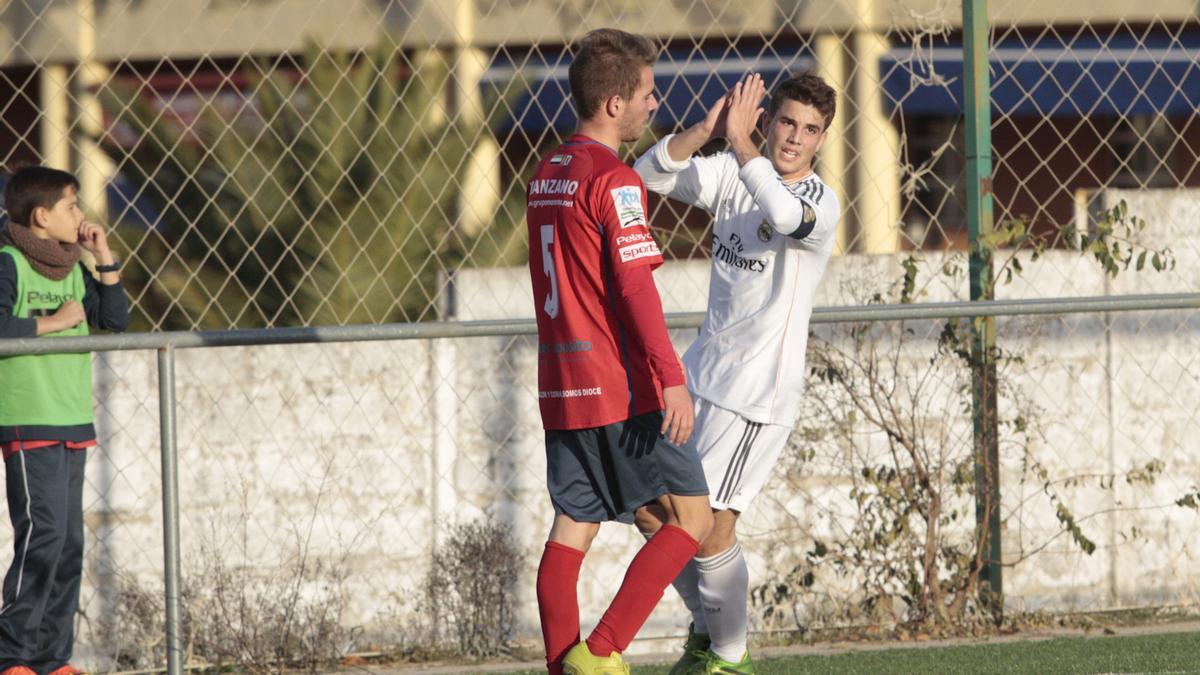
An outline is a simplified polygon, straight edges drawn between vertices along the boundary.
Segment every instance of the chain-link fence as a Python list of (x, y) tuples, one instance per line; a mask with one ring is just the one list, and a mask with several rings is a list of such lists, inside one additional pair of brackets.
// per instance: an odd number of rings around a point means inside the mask
[[(655, 80), (664, 105), (654, 120), (655, 135), (700, 119), (706, 106), (747, 71), (761, 72), (772, 85), (793, 70), (816, 69), (838, 90), (841, 104), (820, 159), (820, 172), (844, 198), (839, 251), (875, 253), (965, 246), (963, 70), (959, 6), (940, 3), (812, 4), (757, 0), (732, 8), (717, 2), (404, 2), (289, 0), (211, 3), (15, 0), (4, 5), (0, 81), (2, 162), (38, 161), (77, 171), (89, 213), (116, 226), (138, 327), (163, 329), (342, 324), (436, 318), (447, 280), (458, 270), (523, 262), (523, 183), (541, 153), (575, 123), (565, 84), (570, 42), (588, 28), (607, 24), (651, 32), (664, 45)], [(1199, 184), (1200, 132), (1193, 121), (1200, 85), (1196, 64), (1200, 38), (1186, 2), (1149, 10), (1135, 3), (1061, 11), (1030, 3), (998, 3), (992, 10), (991, 61), (996, 215), (1046, 228), (1072, 221), (1086, 193), (1109, 188), (1172, 189)], [(664, 201), (656, 204), (653, 225), (670, 258), (704, 256), (706, 218)]]
[[(575, 124), (565, 85), (570, 42), (591, 28), (610, 25), (653, 35), (664, 47), (654, 75), (663, 107), (632, 158), (660, 134), (700, 119), (706, 106), (746, 72), (760, 72), (771, 86), (795, 70), (815, 69), (839, 91), (839, 109), (817, 167), (844, 204), (838, 247), (819, 305), (850, 305), (888, 296), (908, 254), (920, 258), (915, 301), (966, 299), (958, 256), (967, 246), (961, 7), (955, 3), (674, 2), (510, 0), (252, 0), (11, 0), (0, 7), (0, 161), (41, 162), (77, 173), (85, 210), (112, 226), (137, 330), (291, 327), (506, 318), (529, 315), (523, 187), (537, 159)], [(530, 343), (519, 336), (359, 345), (245, 347), (180, 353), (179, 433), (186, 614), (194, 641), (209, 640), (208, 658), (270, 647), (245, 645), (254, 626), (218, 634), (213, 623), (254, 615), (260, 635), (359, 651), (423, 647), (448, 627), (428, 620), (427, 563), (463, 523), (485, 514), (510, 529), (519, 549), (531, 557), (547, 525)], [(1007, 362), (1002, 434), (1005, 589), (1014, 607), (1060, 609), (1196, 602), (1194, 496), (1200, 480), (1194, 457), (1197, 329), (1194, 314), (1155, 312), (999, 321), (999, 346), (1024, 360)], [(996, 2), (990, 11), (995, 216), (1037, 233), (1092, 232), (1121, 201), (1149, 226), (1128, 244), (1173, 253), (1175, 271), (1104, 274), (1090, 257), (1067, 252), (1064, 238), (996, 294), (1003, 299), (1195, 292), (1200, 259), (1200, 31), (1189, 3)], [(889, 621), (913, 603), (907, 573), (888, 552), (929, 525), (888, 533), (892, 485), (878, 466), (911, 467), (914, 456), (890, 460), (895, 429), (874, 425), (829, 381), (814, 378), (809, 411), (769, 497), (747, 519), (758, 629)], [(142, 667), (161, 654), (161, 539), (156, 382), (152, 356), (131, 351), (97, 358), (100, 448), (89, 461), (88, 561), (81, 643), (95, 668)], [(839, 327), (818, 330), (814, 349), (837, 367), (883, 362), (893, 382), (925, 383), (893, 414), (934, 434), (949, 532), (969, 532), (974, 514), (957, 462), (970, 456), (970, 424), (956, 361), (937, 362), (944, 324), (873, 324), (873, 357)], [(670, 263), (658, 274), (669, 311), (704, 309), (708, 216), (658, 199), (650, 223)], [(588, 565), (598, 580), (637, 546), (632, 532), (604, 532)], [(512, 588), (521, 636), (533, 634), (531, 559)], [(677, 635), (685, 621), (670, 596), (642, 636)], [(605, 586), (594, 580), (580, 588), (586, 612), (603, 606)]]
[[(312, 665), (352, 653), (422, 656), (446, 651), (494, 655), (521, 645), (536, 651), (535, 563), (551, 517), (544, 494), (545, 461), (535, 396), (537, 350), (527, 321), (523, 326), (452, 322), (426, 325), (442, 339), (408, 339), (361, 330), (355, 339), (392, 340), (333, 344), (337, 336), (263, 333), (235, 341), (283, 339), (317, 344), (210, 347), (179, 351), (176, 391), (181, 549), (180, 644), (191, 662), (233, 662), (273, 668), (277, 658)], [(974, 538), (972, 418), (966, 396), (971, 372), (961, 357), (961, 322), (915, 316), (964, 316), (975, 310), (960, 302), (955, 307), (908, 305), (880, 315), (851, 306), (827, 318), (819, 312), (810, 355), (814, 371), (806, 409), (768, 489), (745, 517), (741, 535), (751, 569), (754, 634), (907, 625), (933, 601), (956, 626), (986, 620), (970, 598)], [(1200, 424), (1185, 402), (1200, 393), (1200, 377), (1190, 363), (1197, 341), (1196, 294), (1135, 299), (1109, 314), (1064, 306), (1013, 300), (998, 323), (1007, 354), (1001, 361), (1002, 493), (1006, 598), (1009, 612), (1195, 606), (1200, 594), (1196, 571), (1197, 463), (1190, 441)], [(89, 540), (79, 650), (84, 663), (101, 670), (156, 666), (164, 660), (162, 521), (154, 359), (143, 350), (98, 357), (100, 450), (90, 459), (86, 500)], [(623, 567), (642, 541), (630, 528), (604, 528), (589, 557), (579, 590), (585, 625), (597, 620)], [(836, 305), (871, 288), (890, 262), (847, 257), (832, 265), (824, 300)], [(671, 649), (685, 627), (688, 615), (670, 591), (641, 633), (636, 650)], [(532, 307), (522, 275), (477, 271), (460, 278), (461, 299), (505, 289)], [(703, 265), (678, 266), (663, 278), (665, 288), (684, 289), (705, 275)], [(926, 601), (917, 592), (932, 563), (937, 584)], [(677, 347), (684, 348), (695, 331), (678, 330)], [(466, 327), (490, 337), (456, 337)], [(1025, 280), (1035, 287), (1050, 268)]]

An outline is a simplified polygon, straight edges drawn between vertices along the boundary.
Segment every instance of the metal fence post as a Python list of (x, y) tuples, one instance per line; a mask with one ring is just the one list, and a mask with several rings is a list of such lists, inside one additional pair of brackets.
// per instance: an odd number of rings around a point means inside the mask
[[(993, 229), (990, 78), (989, 73), (989, 36), (986, 0), (968, 0), (963, 2), (966, 166), (966, 193), (969, 245), (970, 298), (972, 302), (993, 300), (991, 252), (979, 242)], [(975, 464), (977, 539), (981, 556), (980, 593), (984, 604), (998, 620), (1003, 616), (1001, 552), (996, 363), (992, 357), (996, 342), (995, 318), (976, 316), (972, 322), (972, 391)]]
[(168, 673), (174, 675), (181, 674), (183, 652), (180, 619), (180, 564), (178, 479), (175, 414), (175, 348), (169, 344), (158, 350), (159, 397), (164, 543), (164, 570)]

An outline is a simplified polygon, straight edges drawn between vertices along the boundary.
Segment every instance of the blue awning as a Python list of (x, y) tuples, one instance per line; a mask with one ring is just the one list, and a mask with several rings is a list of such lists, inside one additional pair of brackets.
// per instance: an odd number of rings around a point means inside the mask
[[(690, 124), (702, 119), (708, 107), (748, 72), (763, 75), (768, 90), (790, 73), (811, 68), (813, 61), (810, 55), (800, 51), (756, 53), (728, 49), (723, 51), (675, 50), (666, 52), (654, 66), (655, 85), (662, 104), (653, 118), (656, 125), (673, 126), (677, 123)], [(485, 96), (499, 98), (511, 91), (511, 113), (500, 127), (506, 131), (518, 127), (528, 132), (552, 128), (564, 131), (574, 128), (576, 119), (569, 95), (568, 74), (570, 55), (565, 52), (542, 53), (534, 52), (522, 61), (516, 62), (497, 59), (488, 68), (481, 83)]]
[[(1193, 115), (1200, 107), (1200, 32), (1180, 35), (1116, 36), (1110, 38), (1054, 36), (1027, 41), (1010, 39), (993, 46), (989, 58), (993, 110), (998, 113), (1021, 116), (1108, 116), (1124, 114)], [(889, 104), (906, 115), (955, 116), (962, 113), (963, 73), (961, 46), (892, 49), (879, 65)]]

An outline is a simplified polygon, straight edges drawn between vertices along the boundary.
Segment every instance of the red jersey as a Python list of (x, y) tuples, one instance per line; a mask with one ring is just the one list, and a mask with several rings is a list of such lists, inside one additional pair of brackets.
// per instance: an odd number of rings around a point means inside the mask
[(578, 429), (602, 426), (662, 408), (661, 387), (682, 385), (686, 381), (666, 329), (659, 297), (650, 271), (662, 264), (661, 254), (649, 231), (646, 216), (646, 191), (639, 174), (622, 162), (613, 149), (578, 133), (546, 157), (537, 168), (527, 190), (527, 222), (530, 246), (529, 261), (539, 338), (538, 397), (545, 429)]

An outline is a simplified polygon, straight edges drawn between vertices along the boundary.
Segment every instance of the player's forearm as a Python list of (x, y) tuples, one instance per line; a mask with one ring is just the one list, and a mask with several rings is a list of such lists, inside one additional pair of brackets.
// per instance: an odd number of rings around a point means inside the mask
[(93, 326), (114, 332), (122, 332), (127, 328), (129, 320), (129, 305), (128, 298), (119, 280), (113, 284), (98, 283), (85, 277), (85, 291), (84, 306), (88, 323)]
[(636, 160), (633, 168), (643, 180), (648, 190), (664, 195), (672, 195), (676, 189), (682, 169), (687, 166), (687, 162), (672, 160), (666, 147), (674, 140), (675, 136), (669, 136), (658, 143)]
[[(116, 257), (109, 248), (104, 248), (95, 252), (95, 257), (97, 266), (110, 266), (116, 263)], [(99, 272), (99, 281), (105, 285), (111, 286), (120, 283), (120, 275), (119, 271)]]
[(727, 139), (740, 167), (745, 166), (747, 162), (762, 156), (749, 134), (728, 134)]
[(33, 319), (36, 323), (36, 336), (41, 336), (62, 331), (71, 326), (67, 325), (55, 315), (36, 317)]
[(816, 214), (813, 205), (809, 204), (789, 190), (768, 160), (762, 159), (745, 163), (739, 172), (739, 177), (770, 225), (779, 233), (799, 239), (803, 238), (811, 232), (815, 223)]
[(0, 338), (22, 338), (35, 337), (41, 334), (38, 330), (38, 324), (37, 319), (31, 318), (16, 317), (7, 312), (0, 311)]
[(637, 160), (634, 167), (649, 190), (686, 204), (707, 210), (711, 210), (711, 201), (718, 187), (719, 175), (711, 159), (696, 154), (682, 161), (671, 159), (667, 146), (675, 137), (669, 136), (661, 140)]
[(628, 334), (643, 350), (653, 371), (663, 387), (678, 386), (686, 382), (678, 357), (670, 340), (663, 314), (662, 304), (649, 267), (642, 267), (617, 274), (618, 298), (617, 308)]
[(667, 153), (671, 160), (678, 162), (685, 161), (702, 148), (711, 138), (711, 130), (702, 121), (671, 137), (666, 146)]

